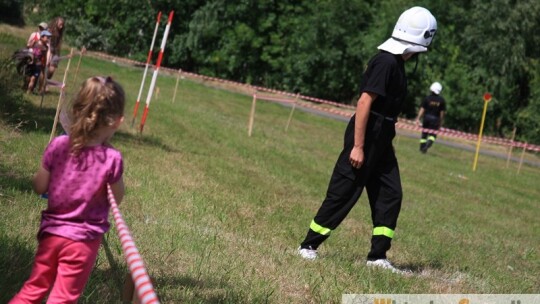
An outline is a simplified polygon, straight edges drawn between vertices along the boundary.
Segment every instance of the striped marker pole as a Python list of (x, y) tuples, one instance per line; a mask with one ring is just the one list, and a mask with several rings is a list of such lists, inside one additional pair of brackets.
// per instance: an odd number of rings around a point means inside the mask
[(153, 49), (155, 42), (156, 37), (162, 14), (160, 10), (157, 17), (156, 25), (153, 36), (150, 48), (145, 66), (145, 71), (144, 69), (143, 77), (141, 83), (140, 88), (137, 99), (134, 109), (131, 125), (132, 128), (137, 114), (144, 85), (149, 65), (151, 61), (153, 53)]
[(108, 198), (120, 241), (126, 262), (130, 271), (131, 277), (134, 283), (138, 298), (142, 304), (156, 304), (160, 303), (146, 270), (142, 259), (137, 249), (126, 224), (123, 219), (109, 184), (107, 186), (108, 194)]
[(155, 67), (152, 79), (148, 93), (145, 108), (142, 117), (140, 125), (140, 133), (142, 134), (145, 122), (148, 114), (148, 110), (149, 106), (155, 86), (161, 63), (163, 57), (163, 53), (165, 49), (166, 43), (170, 28), (174, 13), (172, 10), (169, 15), (168, 22), (164, 34), (161, 45), (160, 52), (158, 56), (156, 67)]

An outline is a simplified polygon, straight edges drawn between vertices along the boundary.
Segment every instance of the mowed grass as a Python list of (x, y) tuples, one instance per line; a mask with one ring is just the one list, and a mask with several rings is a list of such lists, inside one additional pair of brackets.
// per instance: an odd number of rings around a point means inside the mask
[[(481, 155), (476, 173), (471, 170), (474, 153), (436, 144), (426, 156), (418, 153), (418, 139), (401, 136), (395, 140), (404, 191), (403, 206), (389, 258), (397, 264), (415, 270), (415, 276), (407, 277), (364, 267), (372, 230), (367, 199), (363, 196), (347, 218), (320, 249), (320, 260), (308, 262), (294, 254), (323, 198), (335, 160), (340, 151), (345, 123), (297, 111), (288, 132), (284, 131), (290, 109), (264, 101), (258, 102), (252, 137), (246, 135), (251, 98), (184, 79), (180, 82), (176, 101), (172, 103), (176, 77), (160, 75), (157, 84), (160, 94), (153, 99), (143, 135), (130, 126), (133, 108), (141, 82), (142, 70), (84, 56), (76, 82), (92, 75), (111, 75), (123, 85), (127, 93), (126, 121), (112, 142), (124, 154), (127, 194), (120, 207), (163, 303), (340, 303), (342, 293), (538, 293), (540, 289), (540, 208), (540, 169), (524, 165), (518, 175), (515, 162), (507, 169), (505, 160)], [(31, 191), (31, 176), (39, 166), (42, 153), (48, 141), (58, 98), (58, 89), (51, 89), (44, 99), (43, 110), (39, 111), (40, 97), (27, 95), (27, 105), (0, 122), (0, 289), (0, 302), (5, 302), (18, 291), (31, 270), (41, 212), (47, 203)], [(81, 303), (120, 303), (124, 277), (127, 271), (114, 227), (107, 236)], [(10, 54), (17, 46), (7, 33), (0, 38), (3, 54)], [(75, 57), (71, 63), (67, 91), (68, 99), (74, 94)], [(61, 81), (67, 64), (65, 59), (54, 78)], [(16, 117), (26, 123), (16, 125)], [(140, 120), (141, 108), (134, 127)]]

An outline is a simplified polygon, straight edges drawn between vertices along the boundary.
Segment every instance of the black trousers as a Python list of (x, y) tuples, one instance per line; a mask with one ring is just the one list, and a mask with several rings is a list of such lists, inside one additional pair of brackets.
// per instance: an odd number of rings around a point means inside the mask
[(354, 141), (354, 116), (346, 131), (344, 148), (336, 164), (327, 190), (326, 197), (311, 224), (305, 239), (301, 244), (301, 248), (308, 248), (317, 249), (320, 244), (329, 237), (330, 233), (339, 226), (357, 202), (363, 191), (366, 187), (371, 211), (371, 215), (374, 228), (371, 243), (371, 249), (368, 255), (368, 260), (386, 258), (386, 253), (390, 248), (394, 230), (396, 226), (402, 202), (402, 190), (398, 164), (394, 152), (391, 141), (395, 134), (394, 124), (386, 122), (378, 126), (374, 119), (368, 120), (368, 132), (366, 133), (365, 152), (366, 161), (360, 169), (353, 169), (348, 160)]
[(436, 116), (430, 115), (425, 115), (422, 126), (423, 129), (430, 129), (434, 131), (432, 133), (428, 130), (423, 130), (420, 141), (420, 150), (425, 153), (432, 145), (436, 139), (437, 135), (436, 132), (440, 126), (440, 118)]

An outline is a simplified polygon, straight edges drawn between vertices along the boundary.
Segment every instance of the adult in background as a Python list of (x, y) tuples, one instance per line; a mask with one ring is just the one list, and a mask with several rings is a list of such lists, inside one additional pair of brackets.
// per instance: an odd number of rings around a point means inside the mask
[(440, 95), (443, 88), (439, 82), (434, 82), (430, 87), (431, 94), (424, 98), (418, 113), (416, 120), (416, 125), (420, 125), (420, 120), (423, 116), (422, 127), (423, 128), (420, 143), (420, 151), (425, 154), (435, 141), (437, 136), (437, 132), (442, 126), (443, 121), (446, 109), (446, 104), (444, 99)]
[(50, 60), (49, 64), (47, 68), (47, 79), (51, 79), (55, 72), (58, 66), (60, 60), (61, 50), (63, 40), (63, 36), (65, 27), (65, 22), (64, 18), (60, 17), (56, 17), (50, 22), (49, 26), (49, 30), (52, 34), (50, 42), (50, 49), (49, 54)]
[(368, 254), (366, 265), (385, 268), (397, 273), (403, 273), (387, 260), (386, 252), (390, 249), (402, 201), (402, 190), (398, 165), (392, 144), (395, 133), (395, 124), (407, 92), (407, 80), (404, 63), (416, 54), (427, 51), (437, 30), (436, 20), (427, 9), (420, 7), (413, 7), (402, 13), (396, 24), (391, 37), (377, 48), (381, 51), (371, 58), (364, 73), (360, 88), (361, 94), (356, 107), (356, 112), (350, 120), (345, 132), (343, 149), (334, 168), (325, 199), (309, 227), (308, 233), (298, 249), (299, 256), (311, 260), (317, 258), (317, 249), (341, 223), (356, 203), (365, 187), (367, 191), (370, 205), (373, 228), (371, 240), (371, 249)]
[(38, 31), (31, 33), (31, 34), (28, 39), (26, 44), (27, 48), (32, 48), (36, 42), (40, 40), (40, 33), (43, 31), (48, 30), (48, 24), (45, 22), (40, 22), (38, 26)]

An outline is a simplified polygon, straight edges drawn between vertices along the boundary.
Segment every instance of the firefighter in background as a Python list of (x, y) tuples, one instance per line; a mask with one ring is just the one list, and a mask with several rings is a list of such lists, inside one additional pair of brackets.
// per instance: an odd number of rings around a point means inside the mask
[(420, 151), (425, 154), (432, 145), (437, 137), (437, 132), (442, 126), (443, 121), (446, 109), (445, 99), (440, 96), (442, 89), (442, 85), (438, 82), (434, 82), (430, 87), (431, 94), (424, 99), (419, 110), (416, 120), (416, 125), (420, 125), (420, 120), (423, 116), (422, 129), (423, 127), (420, 143)]
[(379, 51), (369, 62), (363, 76), (360, 88), (361, 95), (358, 101), (355, 115), (350, 120), (345, 132), (343, 149), (334, 168), (325, 199), (311, 223), (306, 236), (298, 249), (298, 253), (302, 258), (312, 260), (317, 258), (318, 247), (323, 243), (345, 218), (358, 200), (365, 186), (368, 195), (373, 226), (371, 237), (371, 249), (368, 254), (366, 265), (388, 269), (397, 273), (403, 272), (395, 267), (387, 260), (386, 253), (390, 248), (402, 202), (402, 189), (398, 165), (392, 144), (395, 133), (395, 125), (407, 92), (407, 80), (404, 63), (419, 53), (426, 52), (437, 30), (436, 20), (427, 9), (420, 7), (413, 7), (402, 13), (395, 26), (391, 37), (378, 47)]

